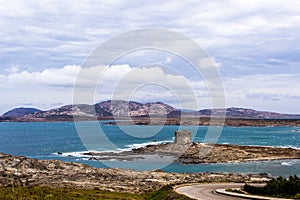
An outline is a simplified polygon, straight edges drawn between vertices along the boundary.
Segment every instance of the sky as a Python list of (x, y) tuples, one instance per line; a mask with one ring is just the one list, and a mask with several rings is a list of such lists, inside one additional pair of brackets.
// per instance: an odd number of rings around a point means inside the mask
[[(120, 81), (127, 86), (135, 85), (130, 93), (130, 99), (143, 102), (152, 101), (162, 101), (177, 107), (190, 109), (191, 101), (187, 96), (190, 91), (182, 87), (186, 85), (194, 92), (199, 109), (212, 107), (210, 92), (205, 83), (205, 79), (195, 72), (192, 65), (178, 55), (157, 50), (140, 50), (121, 56), (109, 66), (99, 65), (86, 69), (82, 66), (93, 50), (107, 40), (127, 31), (145, 28), (160, 28), (173, 31), (186, 36), (201, 46), (214, 62), (222, 78), (226, 100), (226, 107), (242, 107), (286, 113), (300, 113), (300, 10), (300, 0), (276, 0), (272, 1), (260, 0), (229, 0), (225, 1), (211, 0), (161, 1), (163, 0), (145, 1), (132, 0), (108, 1), (91, 0), (71, 1), (46, 0), (34, 1), (11, 0), (11, 1), (0, 0), (0, 91), (1, 97), (0, 114), (15, 107), (36, 107), (44, 110), (72, 103), (75, 83), (81, 70), (90, 70), (91, 74), (96, 76), (97, 72), (105, 70), (96, 87), (94, 101), (106, 100), (111, 98), (115, 88)], [(179, 103), (174, 91), (180, 92), (183, 97)], [(87, 83), (90, 77), (86, 77)], [(118, 98), (124, 98), (121, 94)]]

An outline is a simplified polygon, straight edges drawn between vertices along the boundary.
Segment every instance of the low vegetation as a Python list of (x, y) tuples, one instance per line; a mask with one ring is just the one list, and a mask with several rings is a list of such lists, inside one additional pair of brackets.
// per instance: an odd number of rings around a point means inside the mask
[(291, 176), (287, 179), (286, 179), (282, 177), (274, 178), (270, 181), (263, 187), (257, 187), (249, 185), (248, 184), (244, 185), (243, 190), (251, 194), (267, 196), (276, 197), (287, 198), (300, 199), (300, 178), (296, 176)]
[(183, 195), (179, 194), (175, 192), (172, 186), (166, 186), (161, 189), (151, 194), (147, 199), (156, 200), (187, 200), (191, 200), (191, 199)]
[(74, 199), (85, 200), (90, 199), (88, 200), (97, 199), (122, 199), (126, 200), (133, 199), (145, 199), (143, 195), (140, 195), (124, 193), (124, 194), (112, 192), (108, 192), (95, 189), (94, 190), (88, 189), (84, 189), (52, 188), (40, 186), (36, 186), (32, 187), (0, 188), (0, 199), (11, 200), (41, 200), (39, 199), (48, 200), (65, 200), (70, 199), (70, 200)]
[(104, 191), (96, 189), (82, 189), (60, 188), (53, 188), (41, 186), (36, 186), (32, 187), (12, 187), (0, 188), (0, 199), (3, 200), (78, 200), (97, 200), (101, 199), (110, 200), (164, 200), (172, 199), (183, 200), (189, 200), (189, 198), (182, 195), (176, 193), (171, 186), (167, 186), (155, 192), (148, 194), (141, 194), (121, 193)]

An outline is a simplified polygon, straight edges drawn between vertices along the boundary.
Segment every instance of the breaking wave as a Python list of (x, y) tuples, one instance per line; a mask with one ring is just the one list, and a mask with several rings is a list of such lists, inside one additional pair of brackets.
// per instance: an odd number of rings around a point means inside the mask
[[(131, 151), (132, 149), (145, 147), (149, 145), (157, 145), (171, 142), (174, 140), (165, 140), (163, 141), (154, 141), (142, 143), (137, 143), (133, 144), (125, 145), (125, 148), (120, 148), (116, 150), (101, 150), (103, 151), (95, 150), (85, 151), (67, 152), (56, 152), (52, 154), (54, 155), (64, 157), (74, 157), (83, 158), (81, 159), (95, 157), (97, 156), (93, 155), (87, 155), (90, 153), (118, 153), (126, 151)], [(101, 157), (103, 157), (102, 155)]]

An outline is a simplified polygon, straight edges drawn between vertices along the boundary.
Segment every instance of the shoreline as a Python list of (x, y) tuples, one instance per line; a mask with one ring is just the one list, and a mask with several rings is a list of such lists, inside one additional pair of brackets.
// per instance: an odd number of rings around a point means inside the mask
[(193, 143), (182, 145), (177, 145), (173, 143), (165, 143), (154, 145), (148, 145), (144, 147), (134, 148), (128, 151), (114, 152), (93, 152), (91, 151), (79, 153), (79, 156), (91, 156), (87, 160), (104, 161), (114, 159), (120, 161), (128, 161), (143, 160), (150, 156), (155, 156), (163, 158), (167, 157), (172, 159), (176, 162), (183, 164), (197, 164), (204, 163), (202, 164), (237, 163), (244, 163), (254, 161), (266, 161), (281, 160), (300, 159), (300, 149), (296, 149), (288, 147), (284, 148), (257, 146), (245, 146), (226, 144), (214, 144), (216, 145), (191, 142)]
[(211, 182), (245, 182), (249, 183), (254, 182), (263, 182), (271, 179), (272, 178), (265, 174), (251, 174), (243, 175), (236, 173), (184, 173), (164, 172), (160, 170), (146, 171), (137, 171), (125, 169), (103, 168), (97, 168), (78, 163), (70, 163), (57, 160), (41, 160), (33, 159), (22, 156), (13, 156), (8, 154), (0, 153), (0, 186), (7, 187), (12, 185), (29, 187), (36, 186), (45, 186), (57, 188), (86, 188), (120, 192), (141, 193), (145, 193), (155, 191), (167, 185), (174, 185), (188, 183)]
[(126, 117), (122, 118), (113, 118), (109, 117), (105, 118), (76, 118), (76, 121), (71, 117), (69, 118), (54, 118), (50, 119), (46, 118), (27, 118), (25, 119), (21, 118), (17, 118), (2, 120), (0, 120), (0, 123), (7, 122), (75, 122), (84, 122), (97, 121), (102, 122), (109, 120), (109, 122), (105, 122), (105, 124), (112, 125), (132, 125), (149, 126), (147, 125), (159, 126), (164, 125), (169, 126), (175, 126), (173, 125), (182, 126), (218, 126), (241, 127), (276, 127), (281, 126), (292, 127), (296, 127), (295, 132), (300, 132), (300, 129), (296, 129), (300, 126), (300, 119), (283, 119), (253, 118), (226, 118), (224, 122), (222, 119), (216, 118), (211, 122), (211, 117), (187, 118), (163, 118), (155, 117), (151, 118), (147, 117), (138, 117), (130, 118)]
[[(164, 125), (169, 126), (167, 125), (190, 126), (218, 126), (241, 127), (276, 127), (281, 126), (296, 127), (300, 127), (300, 119), (278, 119), (256, 118), (228, 118), (228, 117), (224, 119), (220, 118), (201, 117), (197, 118), (188, 118), (182, 117), (184, 118), (150, 118), (152, 119), (146, 118), (133, 118), (128, 120), (116, 121), (107, 122), (106, 124), (115, 125), (145, 125), (143, 126), (152, 125)], [(296, 129), (295, 131), (300, 131), (300, 130)]]

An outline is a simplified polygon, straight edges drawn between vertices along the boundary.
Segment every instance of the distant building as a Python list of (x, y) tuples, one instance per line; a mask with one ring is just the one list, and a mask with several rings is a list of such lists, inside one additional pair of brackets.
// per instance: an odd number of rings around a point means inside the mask
[(181, 144), (179, 145), (186, 144), (192, 143), (191, 135), (191, 131), (185, 130), (177, 130), (179, 131), (175, 131), (175, 144)]

